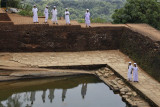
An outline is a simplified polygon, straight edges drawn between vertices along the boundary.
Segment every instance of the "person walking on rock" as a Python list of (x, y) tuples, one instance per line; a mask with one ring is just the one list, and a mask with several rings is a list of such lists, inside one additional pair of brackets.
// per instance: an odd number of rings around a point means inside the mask
[(48, 15), (49, 15), (48, 11), (48, 7), (47, 5), (44, 11), (45, 19), (45, 23), (47, 23), (48, 19)]
[(70, 25), (70, 17), (69, 19), (70, 11), (69, 13), (68, 8), (66, 8), (65, 15), (65, 17), (66, 25)]
[(129, 62), (128, 69), (128, 81), (132, 81), (132, 73), (133, 67), (131, 62)]
[(134, 63), (133, 72), (133, 80), (134, 82), (138, 82), (138, 68), (136, 63)]
[(57, 15), (57, 11), (56, 6), (54, 6), (51, 12), (52, 14), (52, 20), (53, 24), (57, 24), (58, 26)]
[(38, 12), (37, 14), (38, 10), (36, 7), (36, 6), (35, 4), (32, 10), (33, 14), (33, 22), (35, 23), (39, 23), (38, 20)]
[(85, 21), (86, 27), (91, 27), (90, 24), (90, 14), (89, 9), (87, 9), (85, 15)]

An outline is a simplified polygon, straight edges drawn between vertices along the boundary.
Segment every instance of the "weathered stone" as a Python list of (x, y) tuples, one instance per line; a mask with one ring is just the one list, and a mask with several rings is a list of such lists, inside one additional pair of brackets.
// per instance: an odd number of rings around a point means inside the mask
[(109, 81), (107, 81), (107, 84), (111, 87), (113, 84)]
[(105, 71), (103, 70), (100, 72), (103, 74), (105, 74)]
[(131, 88), (128, 88), (129, 91), (132, 91)]
[(99, 73), (104, 74), (105, 72), (103, 70), (99, 70)]
[(105, 78), (108, 78), (109, 76), (108, 72), (107, 74), (106, 72), (104, 75)]
[(114, 90), (115, 89), (119, 87), (117, 85), (113, 85)]
[(100, 78), (102, 75), (103, 77), (103, 75), (99, 73)]
[(113, 91), (119, 91), (119, 88), (114, 88)]
[(101, 70), (98, 70), (99, 73), (101, 73)]
[(135, 97), (138, 95), (136, 94), (138, 93), (134, 92), (131, 94)]
[(98, 71), (94, 72), (98, 75), (99, 72)]
[(114, 75), (113, 71), (111, 74), (110, 72), (110, 75)]
[(123, 88), (119, 90), (122, 92), (128, 92), (129, 91), (128, 88)]
[(110, 71), (110, 69), (106, 67), (104, 70), (106, 71)]
[(126, 101), (130, 104), (134, 103), (133, 102), (131, 99), (127, 98), (126, 97)]
[(143, 101), (139, 101), (135, 103), (137, 104), (136, 105), (139, 107), (150, 107), (149, 104)]
[(126, 99), (130, 96), (127, 95), (122, 95), (122, 98)]
[(118, 80), (117, 82), (122, 85), (124, 85), (124, 82), (122, 80)]
[(103, 75), (102, 74), (98, 72), (97, 74), (99, 77)]
[(131, 96), (133, 94), (130, 92), (128, 92), (125, 94)]
[(110, 72), (105, 70), (105, 73), (109, 73)]
[(116, 85), (120, 88), (118, 89), (123, 89), (121, 88), (125, 87), (120, 84), (118, 84)]
[(111, 82), (109, 82), (111, 87), (113, 87), (113, 85), (116, 85)]
[(120, 94), (122, 95), (126, 95), (124, 94), (126, 93), (121, 91)]
[(120, 78), (116, 77), (115, 79), (116, 81), (121, 80)]
[(111, 83), (115, 85), (118, 83), (114, 80), (111, 80)]
[(136, 103), (134, 102), (132, 102), (131, 105), (131, 107), (138, 107)]

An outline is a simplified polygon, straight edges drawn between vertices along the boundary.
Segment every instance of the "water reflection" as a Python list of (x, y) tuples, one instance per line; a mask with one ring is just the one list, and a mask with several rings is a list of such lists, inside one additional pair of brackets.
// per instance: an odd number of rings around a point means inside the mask
[(81, 92), (82, 97), (84, 100), (87, 90), (87, 83), (83, 83), (82, 85)]
[(54, 93), (55, 89), (49, 89), (49, 93), (48, 97), (50, 100), (50, 102), (51, 104), (54, 98)]
[(2, 104), (1, 103), (2, 107), (22, 107), (23, 102), (19, 101), (19, 100), (21, 96), (18, 94), (14, 94), (16, 95), (10, 96), (7, 100), (5, 105), (7, 106), (5, 106)]
[[(0, 94), (0, 107), (49, 107), (53, 106), (60, 107), (104, 107), (108, 106), (115, 107), (125, 107), (126, 105), (121, 99), (119, 95), (115, 95), (106, 85), (94, 77), (90, 76), (88, 77), (82, 76), (84, 77), (71, 77), (67, 79), (59, 79), (55, 81), (55, 79), (43, 80), (24, 81), (20, 84), (19, 82), (13, 83), (7, 83), (7, 85), (2, 85), (4, 88), (1, 87), (0, 90), (2, 92), (4, 92)], [(6, 90), (7, 87), (11, 89), (13, 90)], [(116, 102), (116, 103), (113, 102), (117, 101)]]
[(42, 96), (42, 100), (44, 104), (45, 103), (46, 91), (47, 90), (43, 90)]
[(63, 89), (62, 92), (62, 102), (64, 102), (64, 100), (66, 97), (66, 95), (67, 89)]
[[(35, 96), (36, 92), (34, 91), (32, 91), (30, 95), (30, 100), (32, 105), (35, 100)], [(27, 92), (26, 94), (28, 94)]]

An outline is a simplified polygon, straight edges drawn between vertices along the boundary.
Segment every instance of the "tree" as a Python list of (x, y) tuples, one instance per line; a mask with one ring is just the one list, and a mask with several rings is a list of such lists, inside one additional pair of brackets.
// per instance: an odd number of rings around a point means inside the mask
[(115, 23), (146, 23), (158, 29), (160, 29), (160, 4), (156, 1), (158, 0), (127, 0), (127, 1), (124, 7), (119, 9), (115, 10), (115, 12), (112, 16), (114, 24)]
[(20, 4), (20, 0), (7, 0), (7, 6), (10, 7), (19, 8)]

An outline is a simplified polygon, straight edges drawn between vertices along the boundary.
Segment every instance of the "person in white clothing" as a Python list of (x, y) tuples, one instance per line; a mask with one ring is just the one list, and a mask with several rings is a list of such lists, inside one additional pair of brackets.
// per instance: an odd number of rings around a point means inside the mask
[(53, 24), (57, 24), (58, 26), (57, 15), (57, 11), (56, 6), (54, 6), (51, 12), (52, 14), (52, 20)]
[(90, 20), (90, 14), (89, 9), (87, 9), (85, 15), (85, 21), (86, 27), (91, 27), (90, 24), (91, 23)]
[(70, 17), (69, 19), (70, 12), (69, 12), (67, 7), (65, 13), (65, 17), (66, 25), (68, 25), (69, 24), (70, 26)]
[(36, 6), (35, 4), (32, 10), (33, 14), (33, 22), (35, 23), (39, 23), (38, 20), (38, 12), (37, 14), (38, 10), (36, 7)]
[(48, 19), (48, 15), (49, 15), (48, 11), (48, 7), (47, 5), (44, 11), (45, 19), (45, 23), (47, 23)]
[(133, 80), (134, 82), (138, 82), (138, 68), (136, 63), (134, 63), (133, 72)]
[(132, 73), (133, 67), (131, 62), (129, 62), (128, 69), (128, 81), (132, 81)]

